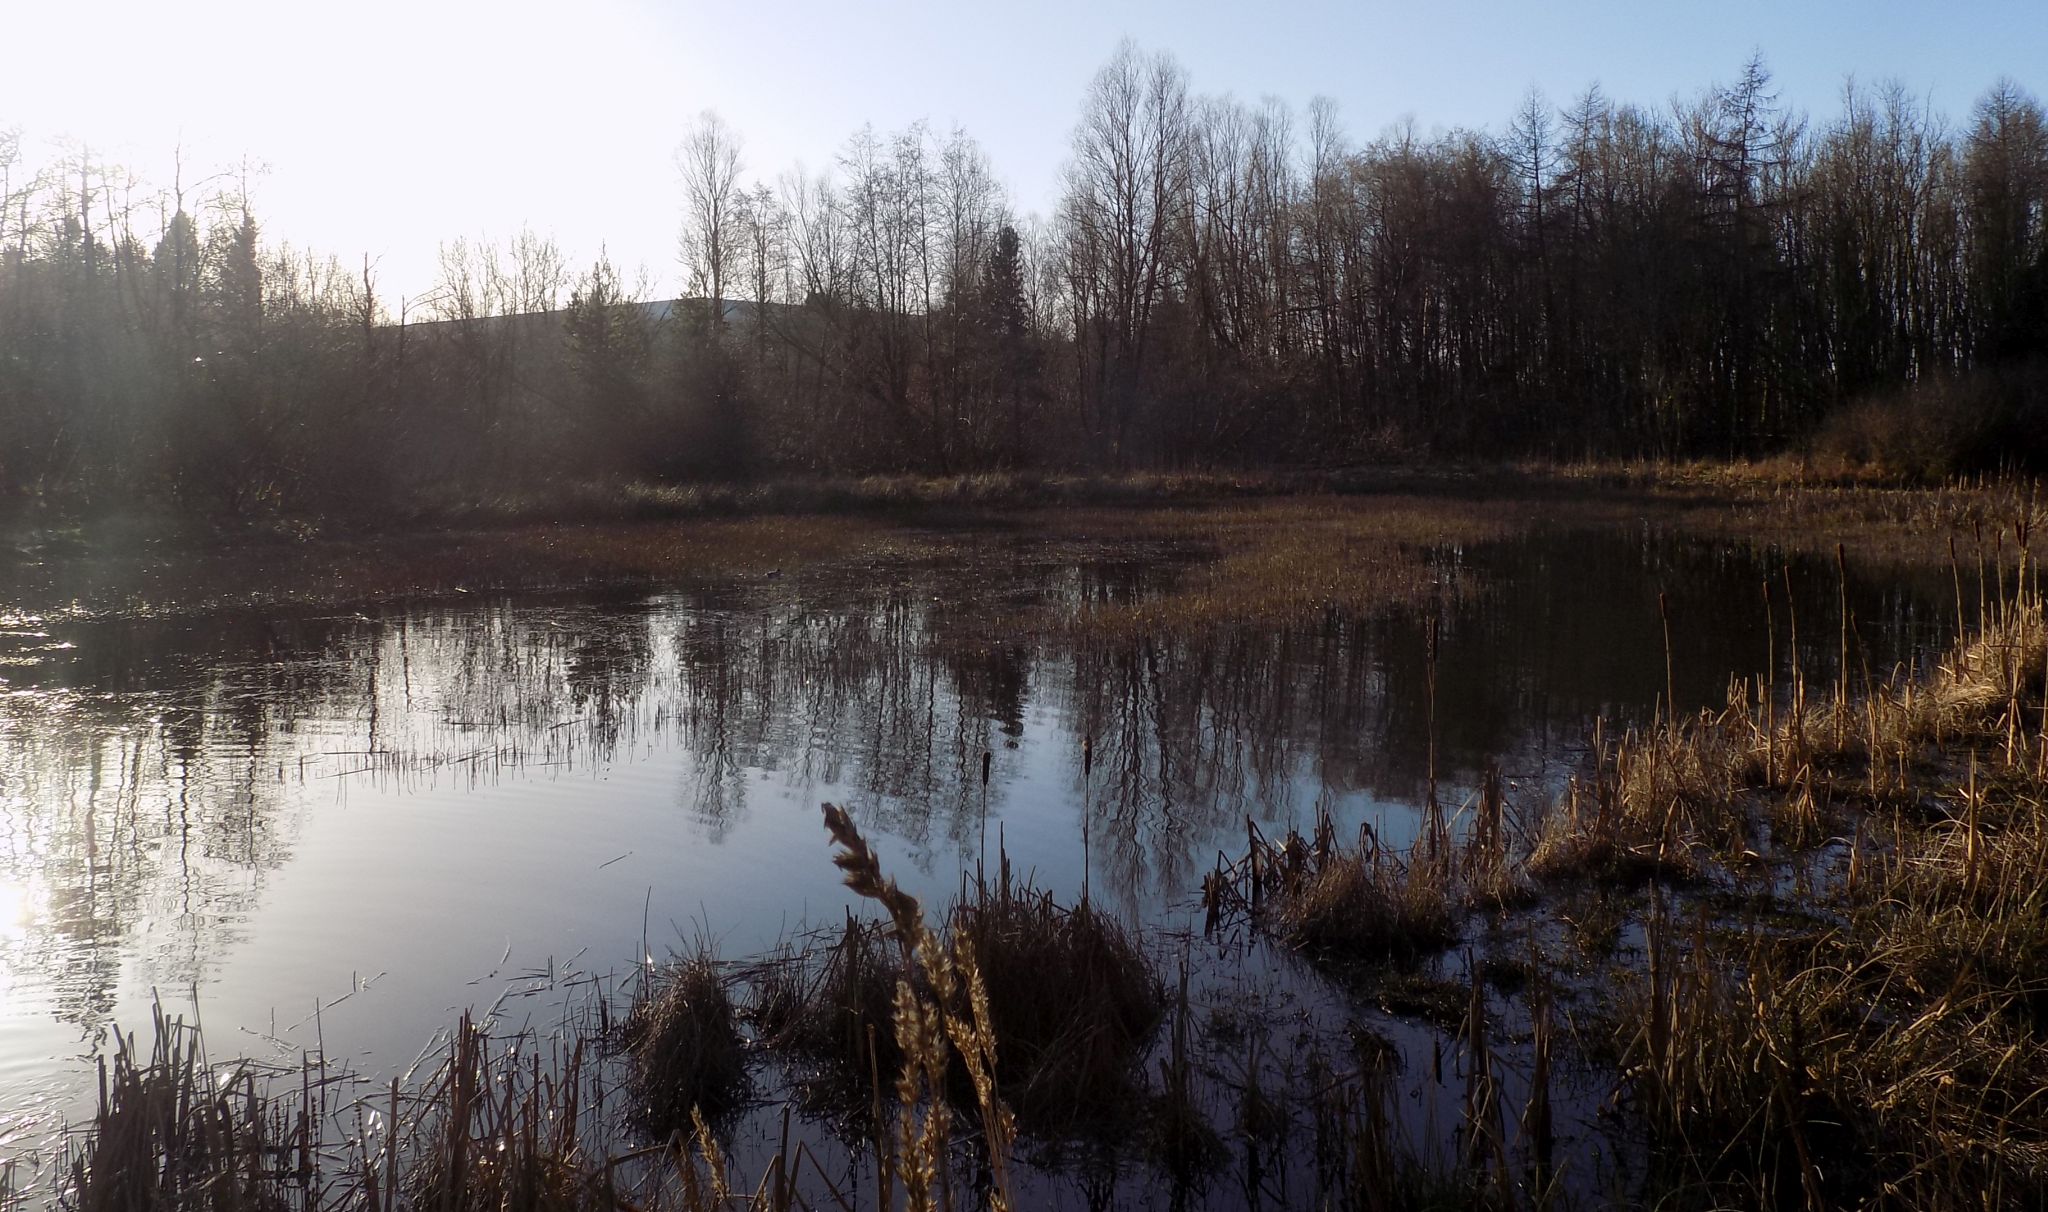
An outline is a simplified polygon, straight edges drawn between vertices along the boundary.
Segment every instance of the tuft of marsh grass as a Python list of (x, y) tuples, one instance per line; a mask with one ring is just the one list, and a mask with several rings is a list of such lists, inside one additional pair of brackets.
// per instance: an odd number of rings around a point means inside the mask
[(1467, 908), (1519, 896), (1520, 879), (1506, 853), (1505, 833), (1488, 842), (1482, 830), (1461, 852), (1447, 840), (1447, 826), (1439, 819), (1406, 854), (1389, 853), (1365, 828), (1351, 848), (1338, 845), (1331, 820), (1323, 816), (1312, 840), (1292, 832), (1278, 843), (1269, 842), (1248, 822), (1248, 850), (1242, 859), (1220, 867), (1205, 880), (1205, 900), (1212, 930), (1225, 913), (1241, 913), (1276, 937), (1321, 962), (1342, 965), (1388, 961), (1407, 962), (1442, 951), (1459, 940)]
[(1140, 1065), (1166, 1009), (1164, 993), (1149, 961), (1127, 928), (1088, 902), (1065, 907), (1027, 881), (1011, 882), (1006, 865), (998, 886), (979, 888), (950, 913), (947, 931), (964, 954), (971, 955), (985, 987), (990, 1020), (1002, 1060), (997, 1085), (1022, 1124), (1039, 1131), (1064, 1132), (1112, 1123), (1134, 1110), (1142, 1092)]
[(650, 1126), (662, 1132), (686, 1129), (699, 1114), (715, 1118), (736, 1105), (744, 1093), (747, 1080), (745, 1057), (735, 1009), (725, 980), (708, 950), (702, 950), (672, 961), (651, 975), (636, 991), (634, 1001), (620, 1029), (621, 1041), (632, 1059), (632, 1080), (639, 1112)]
[[(569, 1043), (566, 1053), (544, 1068), (524, 1038), (502, 1048), (466, 1013), (450, 1039), (448, 1053), (400, 1136), (399, 1100), (394, 1085), (385, 1155), (363, 1162), (365, 1192), (374, 1192), (381, 1177), (390, 1205), (469, 1212), (516, 1208), (542, 1212), (594, 1212), (615, 1207), (619, 1197), (611, 1182), (611, 1169), (584, 1134), (589, 1127), (583, 1104), (584, 1048), (580, 1041)], [(375, 1173), (380, 1159), (385, 1173)]]
[(262, 1074), (245, 1062), (218, 1069), (207, 1063), (199, 1032), (154, 1007), (146, 1057), (132, 1034), (119, 1037), (111, 1066), (100, 1062), (100, 1094), (92, 1125), (69, 1159), (63, 1203), (78, 1212), (130, 1212), (135, 1209), (206, 1209), (210, 1212), (273, 1212), (295, 1206), (312, 1180), (313, 1150), (319, 1104), (314, 1088), (302, 1085), (299, 1098), (267, 1098)]
[(1433, 863), (1390, 857), (1375, 849), (1368, 852), (1351, 851), (1331, 856), (1280, 889), (1274, 916), (1283, 939), (1320, 957), (1355, 960), (1411, 959), (1447, 948), (1458, 940), (1460, 923), (1447, 883)]

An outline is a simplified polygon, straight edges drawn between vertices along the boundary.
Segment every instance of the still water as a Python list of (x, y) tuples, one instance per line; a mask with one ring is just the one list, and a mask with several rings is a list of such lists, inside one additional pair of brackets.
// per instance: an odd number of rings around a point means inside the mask
[[(402, 1070), (464, 1006), (523, 1014), (515, 995), (708, 938), (728, 957), (757, 953), (807, 925), (836, 922), (848, 900), (830, 863), (818, 803), (847, 803), (889, 868), (913, 893), (942, 902), (986, 847), (1067, 899), (1083, 885), (1133, 919), (1186, 926), (1191, 894), (1219, 852), (1240, 849), (1248, 816), (1274, 834), (1324, 811), (1398, 841), (1412, 834), (1431, 772), (1426, 629), (1439, 620), (1435, 761), (1451, 801), (1495, 761), (1525, 801), (1549, 795), (1585, 750), (1591, 719), (1648, 720), (1666, 689), (1661, 593), (1668, 594), (1673, 681), (1682, 707), (1721, 703), (1731, 674), (1760, 672), (1772, 647), (1760, 587), (1787, 583), (1784, 558), (1642, 527), (1552, 531), (1432, 554), (1438, 591), (1429, 604), (1143, 636), (1048, 624), (1099, 602), (1140, 599), (1173, 583), (1174, 561), (1084, 562), (1009, 534), (948, 546), (948, 556), (754, 577), (661, 594), (470, 600), (372, 609), (110, 619), (0, 617), (0, 1160), (45, 1152), (64, 1119), (80, 1114), (111, 1031), (146, 1025), (152, 999), (205, 1023), (210, 1050), (291, 1061), (316, 1048), (372, 1076)], [(1882, 672), (1946, 640), (1955, 611), (1946, 576), (1862, 575), (1852, 564), (1846, 590), (1860, 663)], [(1840, 651), (1842, 585), (1831, 562), (1791, 561), (1789, 571), (1808, 675), (1830, 678)], [(1789, 660), (1782, 593), (1775, 652)]]

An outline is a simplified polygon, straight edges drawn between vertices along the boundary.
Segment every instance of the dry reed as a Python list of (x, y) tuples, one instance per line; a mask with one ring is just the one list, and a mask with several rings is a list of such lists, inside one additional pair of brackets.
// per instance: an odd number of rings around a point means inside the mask
[(632, 1080), (640, 1114), (651, 1128), (664, 1133), (686, 1127), (699, 1112), (716, 1118), (737, 1104), (745, 1090), (747, 1079), (745, 1059), (733, 1003), (714, 957), (702, 950), (664, 966), (642, 984), (620, 1029), (621, 1041), (632, 1060)]
[(1775, 847), (1793, 852), (1826, 841), (1842, 854), (1833, 882), (1819, 891), (1830, 912), (1788, 929), (1755, 921), (1730, 929), (1702, 910), (1685, 929), (1654, 895), (1645, 927), (1647, 966), (1618, 1013), (1624, 1086), (1660, 1165), (1658, 1183), (1678, 1205), (2027, 1208), (2048, 1197), (2048, 812), (2047, 750), (2039, 726), (2048, 641), (2020, 530), (2018, 590), (1987, 606), (1977, 629), (1929, 677), (1869, 685), (1855, 698), (1846, 672), (1827, 703), (1813, 703), (1797, 681), (1786, 706), (1738, 693), (1727, 710), (1601, 749), (1591, 792), (1578, 787), (1542, 839), (1531, 866), (1544, 874), (1671, 875), (1760, 859), (1751, 841), (1767, 823)]
[(1165, 1009), (1164, 995), (1146, 957), (1124, 927), (1087, 901), (1072, 907), (1057, 904), (1050, 894), (1009, 878), (1006, 865), (998, 887), (982, 889), (954, 909), (947, 926), (957, 948), (970, 955), (985, 986), (991, 1024), (1005, 1060), (998, 1086), (1023, 1123), (1040, 1132), (1066, 1132), (1112, 1125), (1135, 1111), (1140, 1098), (1140, 1066)]

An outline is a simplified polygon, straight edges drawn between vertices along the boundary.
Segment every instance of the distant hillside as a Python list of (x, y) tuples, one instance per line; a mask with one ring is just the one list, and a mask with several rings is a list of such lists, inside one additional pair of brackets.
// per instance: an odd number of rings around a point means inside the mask
[[(743, 328), (752, 324), (765, 308), (787, 312), (801, 310), (797, 306), (783, 303), (758, 304), (752, 301), (728, 299), (723, 304), (724, 321), (731, 328)], [(708, 301), (700, 296), (677, 299), (648, 300), (635, 305), (657, 324), (664, 324), (683, 311), (704, 306)], [(553, 310), (478, 317), (478, 319), (504, 323), (517, 322), (524, 327), (539, 327), (548, 320), (558, 324), (566, 317), (566, 307)], [(407, 318), (408, 327), (432, 328), (463, 322), (449, 317)]]

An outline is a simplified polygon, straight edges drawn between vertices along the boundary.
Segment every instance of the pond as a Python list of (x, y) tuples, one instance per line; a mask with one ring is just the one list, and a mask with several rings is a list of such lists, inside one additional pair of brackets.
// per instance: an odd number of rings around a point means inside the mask
[(464, 1006), (544, 1021), (549, 990), (705, 939), (727, 958), (759, 954), (806, 928), (837, 923), (852, 901), (831, 863), (818, 805), (847, 805), (894, 877), (932, 905), (999, 853), (1065, 901), (1087, 894), (1129, 920), (1168, 930), (1198, 929), (1201, 876), (1244, 845), (1248, 819), (1270, 837), (1324, 814), (1398, 843), (1413, 836), (1433, 780), (1454, 806), (1496, 765), (1518, 804), (1551, 798), (1585, 753), (1593, 721), (1648, 722), (1670, 690), (1684, 711), (1725, 702), (1731, 677), (1798, 660), (1817, 683), (1836, 677), (1848, 604), (1855, 676), (1921, 660), (1952, 635), (1957, 601), (1946, 571), (1907, 576), (1708, 541), (1662, 525), (1552, 526), (1427, 552), (1434, 588), (1425, 600), (1164, 632), (1065, 625), (1097, 603), (1144, 601), (1186, 574), (1187, 552), (1088, 555), (1011, 528), (955, 534), (933, 553), (730, 576), (657, 593), (474, 594), (413, 604), (96, 618), (20, 615), (0, 626), (0, 1158), (42, 1153), (88, 1102), (112, 1030), (146, 1026), (152, 1001), (205, 1023), (210, 1049), (284, 1061), (318, 1050), (372, 1077), (404, 1070)]

